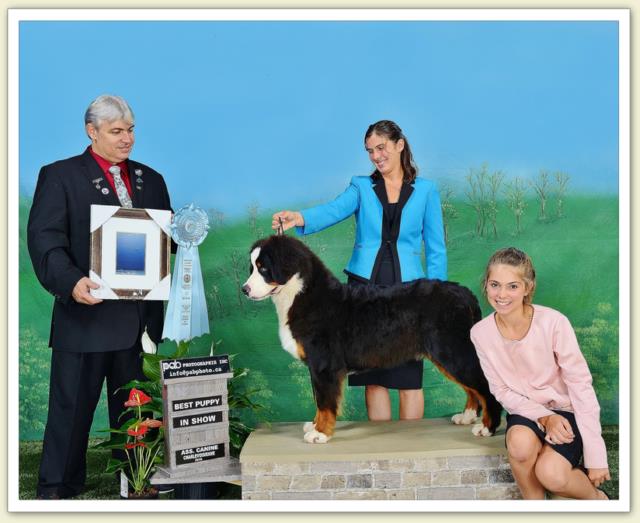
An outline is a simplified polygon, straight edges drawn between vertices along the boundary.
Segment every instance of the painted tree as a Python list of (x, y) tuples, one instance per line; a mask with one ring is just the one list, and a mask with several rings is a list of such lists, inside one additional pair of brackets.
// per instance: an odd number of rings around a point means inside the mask
[(498, 237), (497, 225), (498, 205), (498, 196), (500, 188), (504, 179), (504, 173), (501, 171), (496, 171), (487, 177), (487, 195), (486, 216), (492, 227), (494, 239)]
[(482, 237), (485, 235), (486, 222), (487, 218), (487, 188), (488, 168), (487, 164), (483, 164), (479, 171), (471, 168), (469, 173), (465, 178), (468, 184), (468, 187), (465, 192), (470, 205), (474, 210), (476, 214), (476, 218), (475, 235)]
[(19, 392), (19, 427), (20, 439), (34, 439), (41, 438), (44, 431), (47, 417), (49, 362), (40, 355), (48, 353), (47, 340), (39, 336), (34, 329), (21, 327), (19, 334), (19, 363), (20, 369)]
[(445, 244), (449, 246), (449, 241), (450, 237), (449, 233), (449, 229), (451, 222), (458, 218), (458, 212), (453, 203), (453, 197), (454, 193), (452, 188), (444, 183), (440, 190), (440, 195), (444, 232)]
[(524, 180), (519, 177), (515, 177), (515, 179), (507, 183), (505, 193), (508, 207), (514, 215), (516, 226), (515, 234), (519, 236), (522, 231), (522, 219), (526, 206), (526, 199), (527, 186)]
[(551, 189), (549, 173), (543, 170), (539, 173), (538, 177), (531, 181), (531, 185), (535, 192), (540, 205), (539, 220), (543, 221), (547, 221), (546, 206), (550, 193)]
[(613, 402), (617, 403), (618, 389), (616, 377), (619, 366), (619, 355), (618, 351), (619, 341), (619, 325), (617, 319), (617, 312), (610, 303), (598, 303), (593, 309), (593, 317), (590, 324), (582, 327), (576, 326), (574, 330), (579, 341), (580, 347), (589, 365), (593, 379), (593, 384), (600, 401)]
[(262, 238), (264, 236), (264, 232), (262, 228), (258, 224), (258, 220), (259, 206), (257, 202), (253, 202), (247, 206), (247, 212), (250, 226), (253, 236), (255, 240)]
[(209, 307), (209, 311), (213, 314), (217, 310), (220, 317), (224, 316), (224, 310), (223, 301), (221, 295), (220, 288), (216, 285), (212, 285), (210, 290), (207, 294), (208, 301)]
[(556, 208), (556, 218), (560, 218), (564, 217), (564, 200), (566, 193), (568, 183), (570, 178), (568, 174), (560, 171), (554, 173), (555, 180), (556, 184), (555, 186)]
[(234, 287), (236, 296), (240, 309), (244, 312), (246, 298), (243, 294), (241, 288), (248, 275), (247, 272), (247, 254), (237, 249), (233, 249), (227, 257), (225, 262), (221, 266), (217, 268), (217, 272), (222, 276), (228, 277), (231, 281)]
[(209, 220), (210, 232), (216, 231), (224, 225), (225, 219), (225, 214), (217, 209), (213, 208), (207, 209), (207, 213)]

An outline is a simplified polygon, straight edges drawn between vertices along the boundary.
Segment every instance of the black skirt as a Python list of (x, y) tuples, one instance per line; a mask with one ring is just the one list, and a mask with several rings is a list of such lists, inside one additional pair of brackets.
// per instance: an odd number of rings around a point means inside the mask
[(540, 429), (534, 421), (516, 414), (507, 414), (507, 427), (505, 435), (505, 447), (506, 445), (506, 434), (512, 426), (519, 425), (523, 425), (531, 429), (536, 435), (543, 445), (547, 445), (564, 457), (571, 464), (573, 468), (579, 467), (583, 456), (583, 447), (581, 435), (576, 422), (574, 413), (565, 411), (556, 410), (552, 411), (562, 416), (570, 422), (574, 435), (574, 439), (571, 443), (563, 444), (549, 444), (545, 439), (546, 433)]
[[(397, 389), (401, 390), (412, 389), (421, 389), (423, 376), (423, 362), (421, 361), (412, 361), (396, 367), (388, 369), (376, 369), (360, 372), (356, 374), (349, 375), (348, 380), (348, 386), (354, 386), (377, 385), (390, 389)], [(375, 285), (384, 286), (388, 286), (396, 283), (394, 271), (393, 259), (390, 253), (383, 257), (377, 274), (375, 280)], [(364, 285), (372, 283), (364, 283), (353, 278), (349, 277), (348, 282), (349, 285)]]

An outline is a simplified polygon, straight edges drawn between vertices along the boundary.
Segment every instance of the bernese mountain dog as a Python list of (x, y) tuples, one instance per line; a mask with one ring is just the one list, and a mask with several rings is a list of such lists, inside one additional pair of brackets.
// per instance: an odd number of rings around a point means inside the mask
[(461, 386), (468, 395), (464, 412), (453, 417), (452, 422), (459, 424), (472, 424), (481, 408), (482, 422), (472, 426), (473, 435), (492, 436), (500, 422), (502, 407), (490, 392), (469, 334), (471, 327), (482, 318), (478, 300), (469, 289), (452, 282), (436, 280), (417, 280), (408, 284), (380, 288), (373, 286), (349, 286), (340, 282), (304, 243), (290, 236), (280, 235), (258, 240), (250, 250), (250, 276), (241, 289), (251, 300), (262, 300), (270, 297), (275, 305), (279, 324), (279, 335), (283, 348), (294, 357), (304, 362), (309, 369), (317, 410), (314, 421), (304, 424), (304, 441), (311, 443), (325, 443), (332, 437), (340, 405), (344, 378), (350, 373), (377, 368), (391, 368), (411, 360), (427, 358), (448, 378)]

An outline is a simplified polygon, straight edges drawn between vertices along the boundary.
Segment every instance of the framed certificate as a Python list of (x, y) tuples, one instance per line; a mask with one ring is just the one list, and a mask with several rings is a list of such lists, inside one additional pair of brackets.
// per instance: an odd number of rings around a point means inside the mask
[(89, 278), (99, 284), (100, 288), (90, 290), (93, 297), (105, 299), (158, 300), (168, 300), (170, 288), (170, 235), (171, 211), (150, 209), (131, 209), (115, 206), (91, 205), (91, 215), (90, 230), (91, 237), (90, 268)]

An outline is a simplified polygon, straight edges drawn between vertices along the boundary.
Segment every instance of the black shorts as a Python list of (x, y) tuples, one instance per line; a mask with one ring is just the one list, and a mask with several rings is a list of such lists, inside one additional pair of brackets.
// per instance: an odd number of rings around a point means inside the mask
[[(570, 423), (575, 437), (571, 443), (561, 444), (550, 444), (545, 439), (546, 433), (538, 427), (537, 423), (525, 417), (515, 414), (507, 414), (507, 432), (511, 426), (522, 425), (528, 427), (535, 433), (543, 445), (546, 444), (567, 459), (574, 468), (578, 467), (582, 468), (580, 464), (583, 454), (583, 446), (581, 436), (575, 420), (575, 415), (571, 412), (555, 410), (553, 412), (566, 418)], [(506, 436), (505, 438), (505, 447), (506, 445)]]

